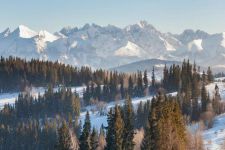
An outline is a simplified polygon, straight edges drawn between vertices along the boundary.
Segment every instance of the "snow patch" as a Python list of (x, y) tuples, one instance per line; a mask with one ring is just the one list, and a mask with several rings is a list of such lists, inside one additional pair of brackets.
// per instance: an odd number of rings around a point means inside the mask
[(31, 38), (37, 35), (38, 34), (34, 31), (23, 25), (21, 25), (13, 32), (17, 32), (15, 33), (19, 34), (19, 37), (24, 38)]
[(70, 48), (76, 48), (78, 43), (79, 42), (75, 41), (70, 45)]
[(221, 42), (221, 47), (222, 45), (225, 49), (225, 32), (222, 33), (222, 38), (223, 38)]
[(38, 35), (39, 35), (39, 38), (44, 40), (46, 42), (52, 42), (58, 39), (58, 37), (50, 33), (45, 30), (41, 30)]
[(163, 38), (160, 36), (159, 35), (160, 41), (161, 39), (164, 43), (164, 47), (165, 46), (167, 51), (176, 51), (176, 49), (168, 42)]
[(203, 50), (202, 43), (202, 39), (196, 39), (198, 40), (194, 40), (188, 44), (188, 49), (190, 50), (195, 49), (199, 51), (202, 51)]
[(121, 47), (121, 48), (115, 51), (115, 55), (118, 56), (135, 56), (140, 57), (141, 55), (141, 48), (137, 45), (129, 41), (128, 41), (126, 46), (125, 47)]
[(165, 64), (156, 64), (155, 67), (160, 68), (164, 68), (165, 66)]
[(225, 114), (223, 114), (221, 115), (216, 117), (214, 123), (213, 127), (207, 130), (203, 131), (203, 137), (205, 148), (208, 150), (220, 150), (223, 143), (224, 143), (225, 139)]

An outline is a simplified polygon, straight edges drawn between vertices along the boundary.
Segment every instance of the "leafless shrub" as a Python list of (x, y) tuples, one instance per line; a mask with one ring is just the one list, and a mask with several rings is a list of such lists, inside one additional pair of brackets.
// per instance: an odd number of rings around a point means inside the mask
[(207, 107), (207, 111), (201, 114), (201, 119), (204, 123), (207, 128), (211, 128), (213, 126), (215, 113), (214, 112), (211, 104), (210, 103)]
[(204, 147), (202, 137), (202, 128), (203, 128), (201, 124), (202, 123), (199, 123), (199, 127), (193, 131), (192, 132), (188, 132), (187, 136), (188, 138), (187, 137), (188, 141), (188, 150), (204, 150)]

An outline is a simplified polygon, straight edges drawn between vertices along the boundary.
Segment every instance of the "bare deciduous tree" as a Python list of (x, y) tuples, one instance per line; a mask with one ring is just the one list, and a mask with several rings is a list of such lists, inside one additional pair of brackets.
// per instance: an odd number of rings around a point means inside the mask
[(133, 138), (133, 140), (135, 144), (134, 149), (135, 150), (140, 150), (142, 141), (144, 137), (144, 129), (142, 128), (139, 130), (135, 130), (134, 140)]

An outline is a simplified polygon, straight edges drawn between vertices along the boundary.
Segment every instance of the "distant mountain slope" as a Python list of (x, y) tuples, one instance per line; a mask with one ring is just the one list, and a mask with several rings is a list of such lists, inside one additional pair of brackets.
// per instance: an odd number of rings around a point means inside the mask
[(190, 59), (193, 63), (193, 61), (202, 66), (212, 66), (218, 69), (225, 69), (225, 33), (209, 34), (200, 30), (195, 31), (191, 30), (185, 30), (182, 34), (162, 33), (150, 24), (145, 21), (142, 21), (136, 24), (129, 25), (124, 28), (119, 28), (113, 25), (101, 26), (94, 24), (87, 24), (80, 28), (74, 27), (66, 27), (62, 29), (54, 34), (52, 34), (44, 30), (36, 32), (25, 26), (21, 25), (13, 31), (8, 28), (3, 31), (0, 35), (0, 55), (5, 56), (9, 56), (11, 55), (29, 59), (34, 58), (53, 61), (57, 60), (63, 63), (80, 66), (84, 65), (91, 66), (95, 68), (111, 68), (116, 66), (123, 65), (142, 60), (149, 59), (157, 59), (181, 61), (184, 59)]
[(116, 70), (120, 72), (129, 72), (127, 73), (132, 72), (141, 71), (148, 70), (146, 71), (151, 72), (153, 68), (154, 65), (155, 70), (158, 71), (162, 71), (166, 64), (167, 67), (169, 67), (174, 64), (179, 65), (182, 63), (178, 61), (171, 61), (156, 59), (146, 59), (148, 60), (143, 60), (139, 61), (124, 65), (112, 68), (109, 70)]

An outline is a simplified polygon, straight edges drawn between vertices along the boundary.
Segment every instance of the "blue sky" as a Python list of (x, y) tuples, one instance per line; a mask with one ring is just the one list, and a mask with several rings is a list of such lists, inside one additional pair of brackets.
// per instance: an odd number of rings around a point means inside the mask
[(225, 32), (225, 0), (0, 0), (0, 31), (4, 30), (6, 27), (15, 28), (21, 24), (25, 25), (35, 30), (45, 29), (51, 32), (57, 31), (66, 26), (76, 26), (80, 27), (87, 23), (95, 23), (101, 25), (105, 25), (112, 24), (123, 28), (126, 25), (136, 23), (141, 20), (145, 20), (150, 23), (158, 29), (164, 32), (168, 32), (179, 33), (188, 28), (195, 29), (201, 29), (210, 33)]

